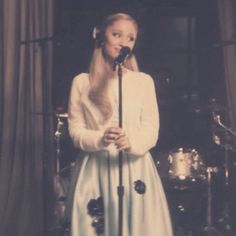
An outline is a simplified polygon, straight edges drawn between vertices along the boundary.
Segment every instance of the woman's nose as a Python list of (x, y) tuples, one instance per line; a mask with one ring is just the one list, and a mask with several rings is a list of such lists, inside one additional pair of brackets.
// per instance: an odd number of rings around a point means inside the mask
[(127, 44), (127, 40), (123, 38), (121, 38), (120, 42), (120, 46), (122, 47), (129, 46)]

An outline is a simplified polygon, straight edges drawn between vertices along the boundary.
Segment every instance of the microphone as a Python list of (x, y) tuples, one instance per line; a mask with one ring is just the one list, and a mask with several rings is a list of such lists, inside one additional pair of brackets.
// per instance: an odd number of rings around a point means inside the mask
[(131, 50), (130, 48), (126, 46), (127, 47), (122, 47), (119, 54), (117, 58), (115, 58), (114, 63), (113, 69), (115, 70), (116, 66), (119, 65), (123, 64), (126, 58), (131, 54)]

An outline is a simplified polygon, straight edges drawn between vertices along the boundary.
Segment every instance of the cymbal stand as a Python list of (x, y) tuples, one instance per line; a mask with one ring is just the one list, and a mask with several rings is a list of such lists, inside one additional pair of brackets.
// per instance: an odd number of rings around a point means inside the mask
[(231, 236), (232, 234), (232, 229), (230, 223), (229, 204), (229, 151), (234, 151), (234, 150), (231, 144), (229, 144), (230, 138), (231, 138), (230, 135), (235, 136), (236, 136), (236, 132), (229, 128), (221, 122), (221, 118), (220, 115), (215, 115), (213, 114), (214, 121), (215, 121), (218, 126), (219, 126), (224, 130), (225, 134), (225, 137), (226, 143), (222, 145), (219, 137), (217, 142), (214, 143), (224, 148), (225, 163), (224, 164), (225, 174), (224, 172), (225, 182), (225, 187), (226, 197), (224, 201), (224, 208), (222, 217), (219, 220), (218, 218), (218, 222), (222, 225), (223, 225), (223, 229), (225, 234), (225, 236)]
[(207, 207), (206, 218), (207, 224), (203, 229), (204, 235), (207, 236), (224, 236), (213, 226), (212, 221), (212, 191), (211, 187), (212, 179), (212, 173), (216, 173), (218, 170), (218, 168), (216, 167), (208, 167), (207, 170)]
[(62, 133), (61, 130), (64, 124), (62, 120), (61, 119), (60, 114), (56, 114), (57, 119), (57, 123), (56, 130), (55, 134), (54, 134), (56, 142), (56, 174), (59, 174), (60, 172), (60, 163), (61, 147), (61, 137)]

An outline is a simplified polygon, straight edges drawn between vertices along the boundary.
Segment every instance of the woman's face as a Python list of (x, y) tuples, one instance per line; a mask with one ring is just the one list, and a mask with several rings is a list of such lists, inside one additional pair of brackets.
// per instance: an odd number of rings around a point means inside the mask
[(132, 21), (128, 20), (121, 19), (114, 22), (112, 25), (108, 26), (105, 32), (104, 46), (104, 50), (105, 54), (108, 58), (109, 59), (113, 61), (119, 54), (121, 48), (126, 46), (130, 48), (132, 50), (134, 47), (137, 35), (137, 29)]

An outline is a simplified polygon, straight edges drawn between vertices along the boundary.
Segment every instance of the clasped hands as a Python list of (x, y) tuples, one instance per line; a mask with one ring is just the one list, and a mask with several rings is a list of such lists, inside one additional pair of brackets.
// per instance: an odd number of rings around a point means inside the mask
[(114, 143), (117, 148), (119, 151), (123, 150), (128, 152), (130, 149), (131, 148), (129, 140), (126, 134), (122, 128), (116, 127), (110, 127), (106, 129), (103, 136), (103, 140), (104, 146), (108, 146), (110, 144)]

